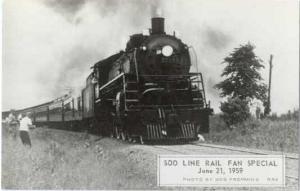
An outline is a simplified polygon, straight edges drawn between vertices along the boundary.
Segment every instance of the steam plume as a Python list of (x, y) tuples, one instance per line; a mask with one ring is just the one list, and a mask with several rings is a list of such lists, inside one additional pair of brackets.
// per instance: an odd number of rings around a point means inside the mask
[[(157, 16), (157, 10), (161, 10), (165, 19), (165, 30), (170, 35), (174, 29), (180, 32), (180, 37), (184, 43), (195, 48), (197, 54), (198, 66), (204, 77), (207, 94), (215, 110), (218, 110), (220, 98), (213, 85), (221, 80), (220, 74), (224, 66), (219, 63), (237, 46), (249, 41), (256, 45), (257, 55), (264, 60), (268, 60), (270, 52), (276, 55), (276, 65), (274, 69), (274, 85), (272, 99), (273, 111), (280, 111), (289, 109), (298, 104), (298, 56), (299, 52), (298, 41), (299, 37), (298, 20), (299, 15), (294, 2), (276, 1), (265, 3), (258, 1), (240, 1), (230, 0), (226, 1), (182, 0), (28, 0), (24, 1), (14, 0), (4, 1), (3, 10), (3, 109), (20, 108), (42, 103), (62, 95), (66, 88), (73, 87), (80, 90), (84, 86), (85, 79), (90, 72), (90, 66), (102, 59), (124, 49), (129, 36), (150, 27), (150, 16)], [(281, 82), (283, 72), (290, 75), (285, 77), (285, 85)], [(294, 96), (288, 100), (284, 99), (286, 94)], [(267, 71), (263, 75), (266, 80)]]

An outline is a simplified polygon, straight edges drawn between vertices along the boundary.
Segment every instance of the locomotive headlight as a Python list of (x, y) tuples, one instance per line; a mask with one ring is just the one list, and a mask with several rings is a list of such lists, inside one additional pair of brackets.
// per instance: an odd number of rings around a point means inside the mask
[(167, 57), (171, 56), (173, 52), (173, 48), (171, 46), (167, 45), (163, 47), (162, 50), (162, 54)]

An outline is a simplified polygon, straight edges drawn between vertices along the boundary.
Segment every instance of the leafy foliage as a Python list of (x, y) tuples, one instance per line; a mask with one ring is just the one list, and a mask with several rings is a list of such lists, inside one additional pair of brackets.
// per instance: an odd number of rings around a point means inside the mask
[(227, 96), (238, 97), (243, 100), (248, 98), (252, 99), (256, 98), (264, 102), (267, 98), (266, 96), (267, 88), (266, 84), (262, 83), (261, 84), (262, 78), (258, 70), (265, 67), (261, 64), (262, 60), (257, 57), (253, 51), (255, 47), (249, 43), (240, 47), (235, 49), (235, 51), (225, 58), (223, 63), (226, 63), (227, 65), (224, 69), (223, 73), (220, 75), (228, 78), (216, 85), (216, 87), (222, 91), (220, 96), (224, 97)]
[(221, 97), (228, 97), (227, 102), (222, 103), (220, 108), (223, 113), (223, 118), (228, 126), (244, 121), (250, 117), (250, 110), (248, 105), (253, 99), (257, 99), (263, 102), (264, 104), (267, 103), (267, 85), (262, 82), (262, 78), (259, 72), (260, 68), (261, 69), (265, 67), (261, 64), (262, 60), (257, 57), (253, 51), (255, 47), (252, 44), (248, 43), (246, 45), (242, 45), (238, 48), (235, 48), (233, 52), (229, 56), (224, 59), (223, 63), (227, 64), (222, 73), (221, 76), (227, 78), (214, 86), (221, 91)]
[(248, 104), (248, 102), (237, 97), (238, 98), (228, 98), (226, 102), (222, 102), (221, 105), (221, 110), (223, 113), (221, 116), (227, 125), (228, 126), (242, 122), (249, 118), (251, 116), (250, 114), (250, 110)]

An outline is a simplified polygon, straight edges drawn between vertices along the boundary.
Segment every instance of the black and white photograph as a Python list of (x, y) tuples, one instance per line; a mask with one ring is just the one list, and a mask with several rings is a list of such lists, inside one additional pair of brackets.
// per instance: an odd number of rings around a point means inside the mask
[(299, 137), (299, 1), (295, 0), (2, 0), (2, 68), (1, 189), (10, 190), (193, 190), (241, 190), (298, 191)]

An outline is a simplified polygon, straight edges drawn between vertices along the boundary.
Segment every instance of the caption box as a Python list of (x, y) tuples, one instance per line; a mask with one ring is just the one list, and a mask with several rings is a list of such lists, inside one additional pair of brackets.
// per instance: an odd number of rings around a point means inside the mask
[(157, 162), (157, 180), (158, 186), (214, 186), (222, 186), (229, 187), (236, 186), (243, 187), (241, 186), (266, 187), (285, 187), (285, 159), (284, 155), (159, 155)]

